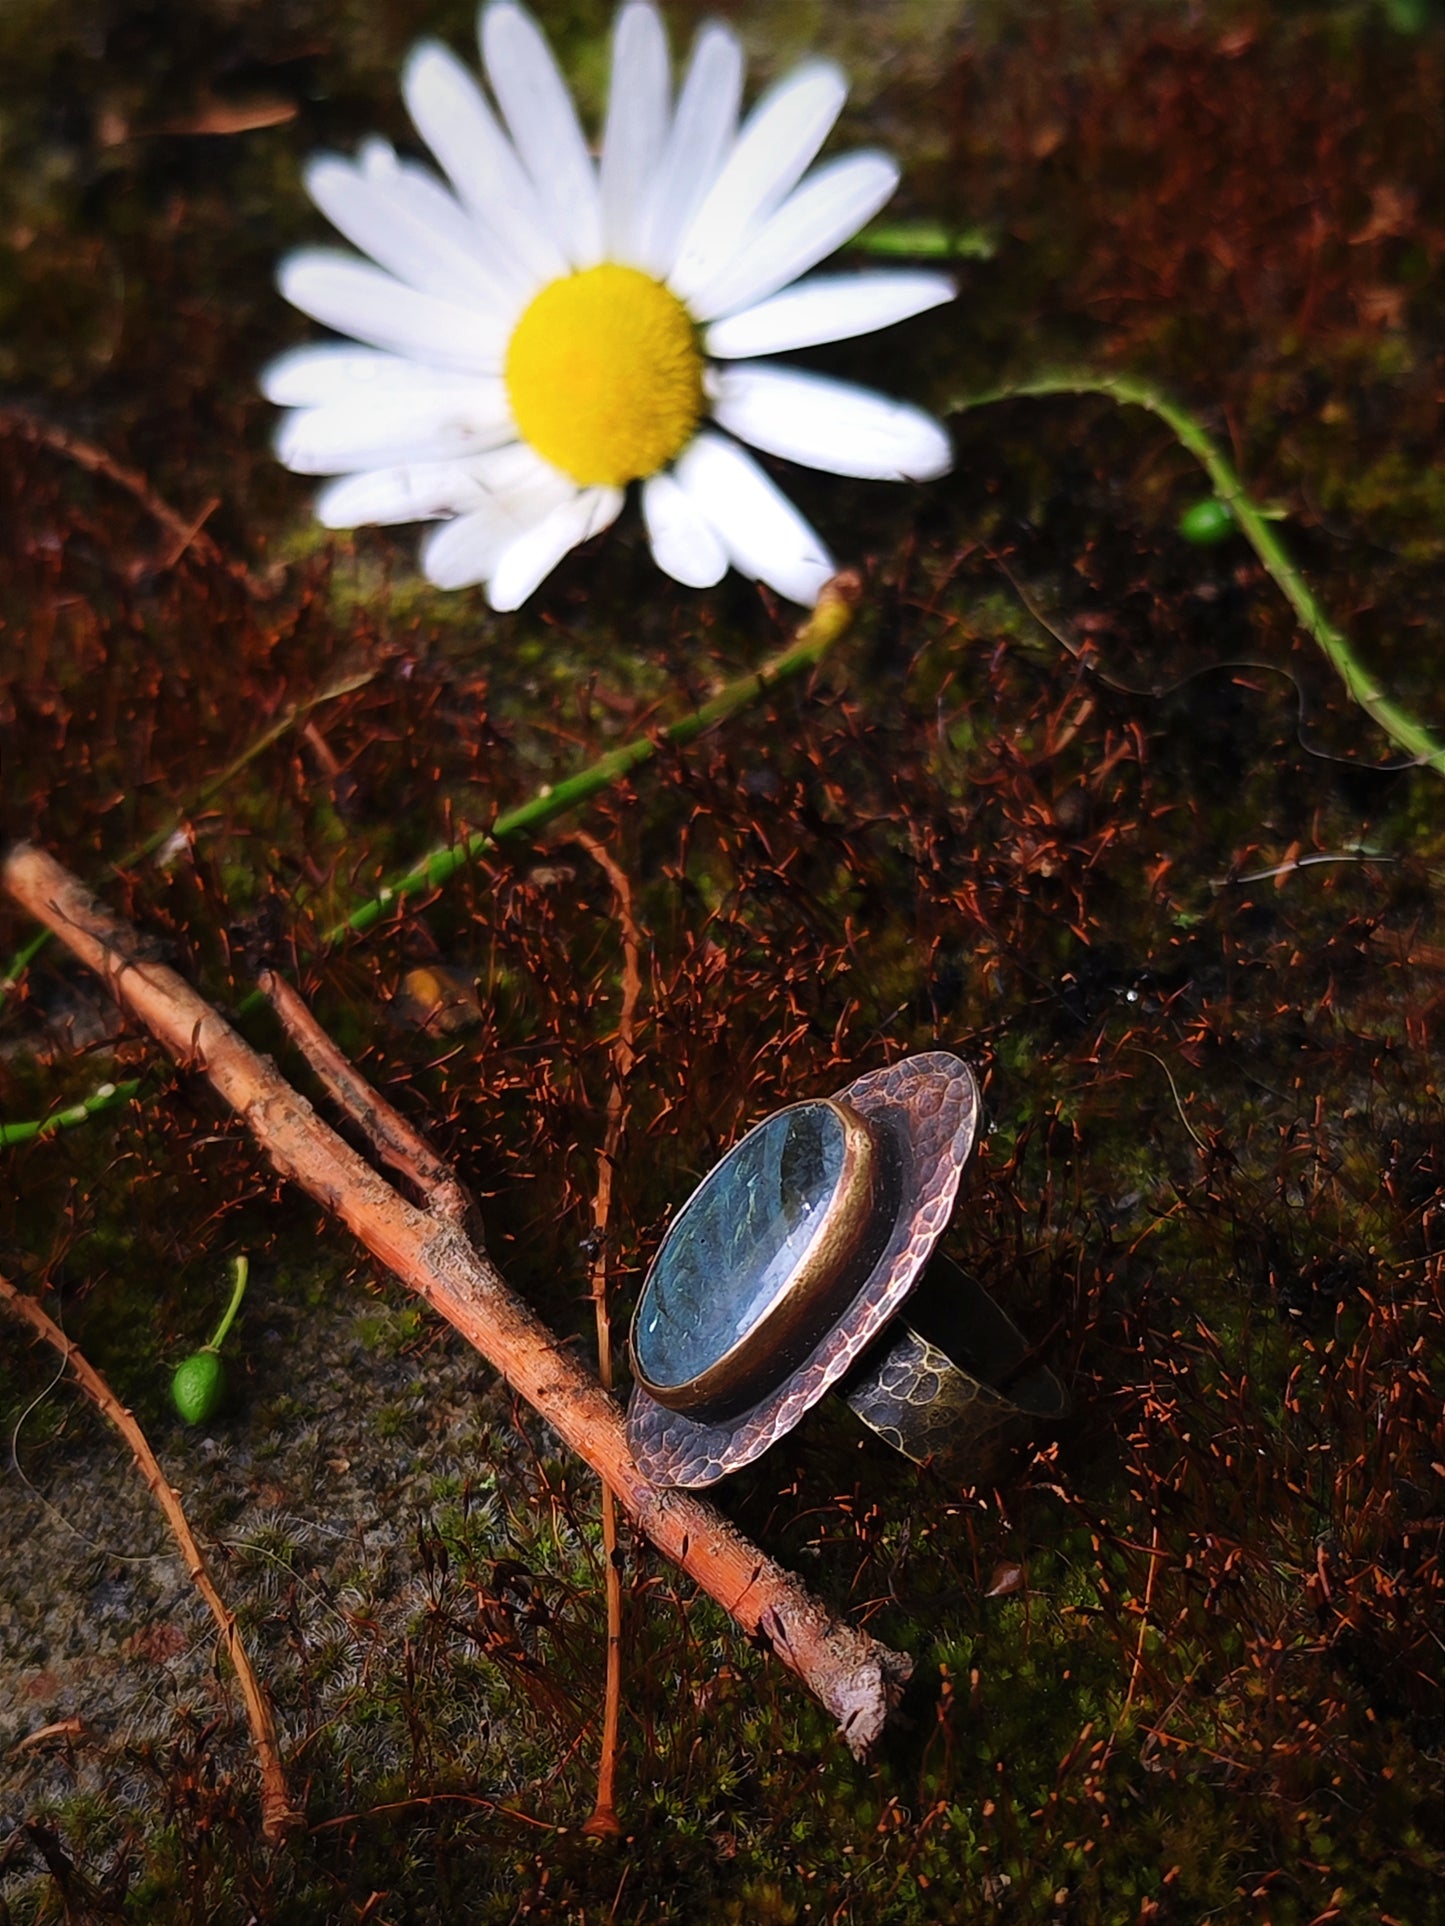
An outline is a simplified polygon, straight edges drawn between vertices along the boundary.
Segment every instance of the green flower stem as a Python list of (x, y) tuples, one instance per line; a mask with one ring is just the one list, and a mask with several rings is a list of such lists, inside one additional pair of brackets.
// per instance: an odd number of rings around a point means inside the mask
[(939, 260), (989, 260), (997, 253), (997, 243), (991, 231), (981, 227), (953, 230), (931, 221), (879, 222), (854, 238), (850, 245), (856, 251), (879, 257)]
[(0, 1007), (11, 991), (18, 987), (29, 965), (51, 939), (51, 931), (42, 928), (12, 956), (3, 976), (0, 976)]
[(233, 1293), (225, 1314), (208, 1344), (202, 1349), (218, 1353), (238, 1313), (247, 1287), (249, 1271), (249, 1259), (243, 1253), (232, 1260)]
[(44, 1118), (15, 1123), (0, 1123), (0, 1148), (6, 1148), (85, 1124), (93, 1117), (132, 1101), (142, 1089), (142, 1080), (135, 1079), (116, 1084), (103, 1084), (81, 1101), (49, 1114)]
[(818, 664), (851, 621), (852, 604), (843, 594), (827, 592), (790, 647), (759, 669), (733, 681), (693, 712), (655, 733), (620, 745), (577, 774), (544, 788), (528, 802), (498, 817), (489, 830), (472, 832), (449, 847), (436, 850), (384, 886), (376, 896), (324, 933), (321, 942), (329, 949), (349, 935), (366, 932), (405, 897), (441, 886), (465, 865), (503, 841), (540, 828), (613, 785), (654, 756), (661, 745), (685, 746), (786, 679)]
[(1351, 696), (1398, 746), (1419, 763), (1445, 773), (1445, 750), (1422, 724), (1391, 700), (1359, 662), (1346, 635), (1331, 622), (1284, 548), (1268, 517), (1249, 497), (1236, 470), (1198, 419), (1146, 382), (1127, 375), (1059, 370), (951, 403), (956, 413), (1010, 398), (1101, 394), (1122, 404), (1143, 407), (1165, 423), (1205, 470), (1216, 496), (1227, 504), (1267, 572), (1290, 603), (1300, 621), (1328, 658)]
[[(817, 666), (850, 625), (853, 611), (852, 587), (836, 584), (827, 589), (791, 645), (760, 668), (727, 684), (704, 705), (652, 734), (618, 746), (585, 769), (555, 785), (547, 785), (529, 801), (497, 818), (490, 830), (474, 832), (448, 847), (436, 850), (383, 886), (374, 897), (323, 933), (322, 944), (328, 950), (352, 935), (364, 934), (408, 897), (440, 887), (471, 861), (507, 839), (541, 828), (615, 783), (652, 758), (663, 745), (684, 746), (791, 677)], [(82, 1102), (41, 1119), (0, 1125), (0, 1150), (87, 1122), (91, 1117), (133, 1099), (143, 1086), (138, 1079), (120, 1086), (103, 1086)], [(236, 1016), (245, 1017), (264, 1005), (260, 991), (252, 991), (237, 1007)]]
[[(150, 836), (123, 854), (114, 867), (125, 869), (157, 853), (185, 820), (230, 784), (249, 764), (319, 706), (366, 685), (374, 678), (376, 671), (368, 668), (337, 680), (306, 699), (291, 704), (221, 771), (205, 780), (179, 808), (170, 814)], [(8, 994), (18, 986), (30, 964), (51, 939), (51, 933), (43, 928), (13, 955), (0, 981), (0, 1007)], [(9, 1141), (0, 1135), (0, 1144)]]

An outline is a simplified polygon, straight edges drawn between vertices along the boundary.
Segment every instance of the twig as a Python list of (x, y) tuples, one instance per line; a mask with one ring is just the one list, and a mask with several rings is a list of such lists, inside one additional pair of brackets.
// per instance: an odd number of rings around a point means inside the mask
[(227, 557), (203, 526), (218, 501), (209, 502), (198, 518), (189, 520), (175, 511), (157, 494), (140, 471), (118, 462), (103, 449), (21, 410), (8, 407), (0, 412), (0, 432), (7, 431), (64, 457), (88, 473), (99, 475), (127, 491), (171, 539), (170, 549), (157, 567), (168, 570), (192, 546), (207, 561), (221, 566), (254, 598), (265, 598), (270, 592), (268, 585), (239, 562)]
[(302, 1824), (302, 1814), (291, 1803), (281, 1760), (270, 1702), (250, 1662), (234, 1617), (218, 1592), (175, 1490), (170, 1486), (139, 1424), (102, 1377), (33, 1298), (22, 1292), (0, 1274), (0, 1302), (56, 1349), (89, 1399), (124, 1438), (177, 1543), (189, 1575), (216, 1622), (239, 1683), (260, 1771), (263, 1833), (271, 1844), (280, 1844)]
[(1126, 1045), (1133, 1053), (1145, 1055), (1155, 1061), (1163, 1071), (1169, 1084), (1177, 1112), (1184, 1127), (1202, 1155), (1209, 1156), (1209, 1148), (1194, 1129), (1185, 1112), (1175, 1080), (1168, 1064), (1154, 1052), (1137, 1045)]
[(1010, 398), (1100, 394), (1121, 404), (1142, 407), (1164, 422), (1205, 471), (1216, 496), (1232, 510), (1240, 529), (1306, 629), (1330, 661), (1352, 698), (1413, 761), (1445, 774), (1445, 749), (1417, 720), (1387, 696), (1359, 662), (1347, 637), (1329, 618), (1286, 551), (1278, 534), (1249, 496), (1237, 471), (1197, 418), (1148, 383), (1133, 377), (1089, 370), (1053, 371), (979, 395), (956, 398), (951, 410), (960, 412)]
[(382, 1263), (456, 1327), (614, 1491), (639, 1531), (794, 1671), (832, 1713), (855, 1756), (864, 1756), (878, 1739), (912, 1669), (912, 1660), (835, 1617), (795, 1576), (768, 1558), (711, 1505), (687, 1492), (656, 1488), (643, 1474), (628, 1448), (621, 1409), (596, 1379), (513, 1294), (490, 1261), (456, 1224), (407, 1202), (352, 1150), (239, 1034), (173, 971), (145, 956), (135, 930), (103, 909), (74, 877), (34, 847), (20, 846), (5, 861), (2, 877), (11, 894), (104, 980), (122, 1005), (149, 1027), (179, 1062), (203, 1073), (252, 1132), (274, 1166), (340, 1219)]
[(1132, 1706), (1143, 1667), (1156, 1575), (1166, 1556), (1159, 1548), (1159, 1530), (1157, 1519), (1152, 1528), (1144, 1596), (1140, 1612), (1139, 1630), (1134, 1652), (1127, 1692), (1099, 1760), (1092, 1770), (1092, 1776), (1096, 1782), (1101, 1780)]
[[(625, 1086), (635, 1060), (635, 1012), (641, 989), (640, 942), (627, 875), (601, 842), (587, 832), (578, 832), (574, 838), (603, 869), (612, 884), (623, 943), (622, 1000), (613, 1048), (613, 1075), (609, 1090), (594, 1209), (595, 1252), (591, 1266), (590, 1287), (596, 1315), (599, 1378), (609, 1391), (613, 1382), (609, 1308), (607, 1298), (607, 1252), (613, 1179), (626, 1113)], [(593, 1835), (618, 1836), (622, 1830), (615, 1803), (616, 1766), (620, 1721), (622, 1641), (621, 1577), (618, 1563), (615, 1507), (609, 1487), (602, 1485), (600, 1514), (605, 1562), (605, 1590), (607, 1614), (607, 1658), (602, 1742), (594, 1809), (582, 1830)]]
[(463, 1228), (471, 1222), (474, 1206), (464, 1187), (424, 1138), (358, 1074), (318, 1023), (295, 990), (274, 971), (265, 970), (258, 981), (283, 1026), (341, 1110), (360, 1127), (379, 1159), (409, 1179), (421, 1194), (429, 1211)]

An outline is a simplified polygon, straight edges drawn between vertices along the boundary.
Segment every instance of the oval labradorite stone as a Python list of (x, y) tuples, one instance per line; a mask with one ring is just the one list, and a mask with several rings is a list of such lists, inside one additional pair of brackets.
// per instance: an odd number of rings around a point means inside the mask
[(660, 1390), (686, 1385), (714, 1365), (769, 1314), (818, 1235), (837, 1191), (845, 1160), (846, 1138), (840, 1117), (826, 1102), (802, 1103), (772, 1116), (750, 1132), (706, 1178), (675, 1220), (657, 1254), (639, 1304), (633, 1335), (635, 1358), (642, 1375)]

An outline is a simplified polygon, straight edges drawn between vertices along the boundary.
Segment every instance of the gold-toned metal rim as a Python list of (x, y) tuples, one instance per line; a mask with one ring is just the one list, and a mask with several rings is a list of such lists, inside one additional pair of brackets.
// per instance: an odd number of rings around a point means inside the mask
[[(804, 1356), (841, 1308), (859, 1250), (864, 1247), (879, 1205), (878, 1156), (870, 1124), (846, 1102), (823, 1097), (787, 1106), (756, 1124), (715, 1165), (676, 1216), (654, 1258), (634, 1312), (629, 1337), (634, 1381), (668, 1410), (691, 1412), (717, 1411), (740, 1399), (756, 1399), (759, 1389), (787, 1374), (789, 1358)], [(637, 1326), (652, 1278), (692, 1206), (726, 1163), (738, 1155), (756, 1133), (792, 1111), (820, 1105), (835, 1114), (844, 1132), (843, 1160), (832, 1196), (808, 1246), (772, 1305), (707, 1370), (680, 1384), (659, 1385), (647, 1377), (638, 1360)]]

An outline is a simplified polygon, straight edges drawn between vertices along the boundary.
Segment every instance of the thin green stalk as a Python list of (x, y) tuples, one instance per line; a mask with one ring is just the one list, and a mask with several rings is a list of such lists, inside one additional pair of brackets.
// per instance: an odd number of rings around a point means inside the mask
[(4, 974), (0, 979), (0, 1007), (8, 994), (19, 985), (29, 965), (42, 950), (50, 939), (50, 932), (42, 928), (12, 956)]
[(405, 897), (440, 886), (467, 864), (505, 840), (541, 828), (622, 779), (655, 755), (661, 745), (686, 745), (786, 679), (820, 662), (851, 621), (851, 605), (841, 594), (826, 595), (790, 647), (759, 669), (733, 681), (693, 712), (656, 732), (619, 746), (580, 772), (542, 790), (528, 802), (498, 817), (489, 830), (475, 831), (447, 847), (436, 850), (382, 888), (375, 897), (323, 933), (322, 943), (329, 948), (349, 935), (366, 932)]
[(1359, 662), (1347, 637), (1330, 620), (1287, 553), (1275, 528), (1246, 493), (1242, 480), (1221, 449), (1197, 418), (1141, 379), (1099, 372), (1058, 370), (952, 403), (957, 413), (1010, 398), (1097, 394), (1148, 410), (1165, 423), (1205, 470), (1216, 496), (1229, 506), (1242, 532), (1306, 629), (1324, 652), (1352, 697), (1393, 741), (1419, 763), (1445, 773), (1445, 750), (1422, 724), (1389, 698)]
[(104, 1083), (80, 1101), (39, 1119), (0, 1125), (0, 1149), (17, 1145), (85, 1124), (93, 1117), (132, 1101), (142, 1089), (142, 1079), (133, 1079), (117, 1084)]
[(208, 1351), (218, 1352), (228, 1334), (238, 1312), (247, 1287), (249, 1271), (249, 1259), (243, 1253), (232, 1260), (233, 1291), (226, 1312), (208, 1344), (203, 1348)]
[[(614, 784), (656, 755), (662, 745), (684, 746), (786, 680), (820, 663), (851, 623), (853, 606), (850, 596), (835, 588), (826, 592), (789, 647), (759, 669), (733, 681), (693, 712), (651, 734), (621, 745), (574, 775), (539, 791), (531, 800), (498, 817), (489, 830), (473, 832), (447, 847), (436, 850), (385, 884), (374, 897), (323, 933), (322, 946), (328, 950), (350, 936), (367, 932), (408, 897), (440, 887), (469, 863), (507, 839), (541, 828)], [(0, 1125), (0, 1150), (86, 1121), (135, 1097), (142, 1087), (138, 1080), (119, 1086), (105, 1085), (81, 1102), (43, 1119)], [(264, 1005), (259, 991), (253, 991), (237, 1006), (236, 1015), (242, 1018)]]
[(937, 260), (990, 260), (997, 252), (997, 240), (989, 229), (980, 226), (957, 231), (930, 220), (880, 222), (854, 238), (851, 245), (855, 250), (876, 256)]

